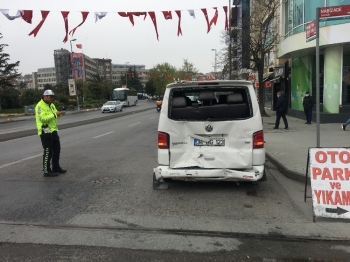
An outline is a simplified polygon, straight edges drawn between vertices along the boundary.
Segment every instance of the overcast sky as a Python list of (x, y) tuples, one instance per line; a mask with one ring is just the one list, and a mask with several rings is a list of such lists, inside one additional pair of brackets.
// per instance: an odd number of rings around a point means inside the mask
[[(225, 13), (222, 6), (229, 6), (229, 0), (97, 0), (29, 0), (1, 0), (0, 9), (10, 9), (10, 15), (15, 15), (18, 10), (33, 10), (32, 24), (27, 23), (21, 18), (9, 20), (0, 12), (0, 32), (4, 36), (0, 43), (10, 45), (3, 50), (10, 55), (11, 62), (20, 61), (19, 72), (26, 74), (34, 72), (39, 68), (50, 67), (54, 66), (53, 54), (55, 49), (63, 48), (70, 50), (70, 40), (76, 38), (76, 42), (72, 42), (73, 52), (82, 52), (76, 48), (76, 44), (82, 44), (84, 54), (92, 58), (105, 58), (112, 59), (112, 63), (117, 64), (129, 63), (145, 65), (148, 70), (157, 64), (167, 62), (179, 69), (183, 65), (183, 59), (187, 59), (203, 74), (214, 70), (215, 52), (210, 49), (216, 49), (218, 53), (224, 46), (221, 39), (222, 32), (225, 28)], [(128, 18), (122, 17), (116, 12), (147, 12), (155, 11), (159, 36), (158, 42), (154, 26), (149, 16), (144, 20), (143, 16), (133, 18), (136, 25), (132, 26)], [(68, 18), (69, 24), (69, 31), (82, 22), (81, 10), (90, 12), (84, 24), (77, 29), (73, 37), (69, 36), (68, 41), (64, 44), (65, 31), (64, 22), (61, 11), (70, 11)], [(215, 11), (212, 7), (218, 7), (218, 17), (217, 24), (212, 26), (211, 30), (207, 35), (207, 23), (201, 8), (207, 8), (209, 20), (214, 16)], [(51, 11), (36, 37), (28, 35), (41, 20), (41, 10)], [(181, 22), (182, 36), (177, 36), (178, 18), (174, 10), (181, 10)], [(108, 12), (106, 16), (95, 23), (94, 12)], [(172, 11), (172, 20), (165, 20), (162, 11)], [(188, 9), (195, 9), (195, 19), (189, 14)]]

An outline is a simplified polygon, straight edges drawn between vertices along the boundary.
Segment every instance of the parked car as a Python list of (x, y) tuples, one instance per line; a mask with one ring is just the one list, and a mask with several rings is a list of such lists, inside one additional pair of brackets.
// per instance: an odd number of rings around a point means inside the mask
[(262, 120), (257, 99), (253, 85), (250, 81), (229, 81), (187, 82), (170, 84), (166, 87), (158, 127), (158, 167), (154, 168), (153, 181), (157, 183), (167, 180), (202, 181), (242, 181), (253, 182), (267, 180), (264, 168), (265, 160), (265, 152)]
[(113, 112), (122, 111), (122, 103), (121, 105), (120, 101), (108, 101), (102, 106), (101, 111), (102, 113), (109, 112)]

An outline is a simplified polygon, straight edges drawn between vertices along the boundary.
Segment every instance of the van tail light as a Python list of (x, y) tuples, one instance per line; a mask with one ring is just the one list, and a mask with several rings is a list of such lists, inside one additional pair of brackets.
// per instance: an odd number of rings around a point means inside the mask
[(158, 132), (158, 148), (161, 149), (169, 149), (169, 134), (161, 132)]
[(263, 130), (261, 130), (259, 131), (254, 133), (253, 136), (253, 149), (265, 148), (264, 147), (264, 139)]

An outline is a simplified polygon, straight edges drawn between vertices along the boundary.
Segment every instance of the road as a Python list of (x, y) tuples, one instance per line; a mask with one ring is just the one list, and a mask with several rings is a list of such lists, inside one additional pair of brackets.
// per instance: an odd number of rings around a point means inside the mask
[[(61, 164), (69, 172), (54, 178), (44, 178), (41, 170), (42, 160), (42, 150), (39, 137), (35, 135), (0, 142), (0, 243), (1, 261), (23, 261), (24, 254), (35, 261), (72, 261), (76, 259), (91, 262), (92, 254), (104, 261), (186, 261), (190, 260), (213, 261), (264, 261), (290, 259), (307, 259), (312, 258), (347, 261), (350, 251), (350, 244), (346, 241), (318, 241), (312, 225), (312, 210), (301, 204), (302, 200), (297, 198), (304, 189), (304, 185), (286, 178), (270, 163), (266, 164), (268, 181), (257, 185), (245, 183), (204, 183), (172, 182), (168, 190), (152, 191), (152, 169), (157, 166), (157, 127), (159, 115), (154, 109), (97, 122), (63, 129), (59, 132), (62, 147)], [(101, 116), (100, 112), (72, 115), (75, 122), (87, 116)]]

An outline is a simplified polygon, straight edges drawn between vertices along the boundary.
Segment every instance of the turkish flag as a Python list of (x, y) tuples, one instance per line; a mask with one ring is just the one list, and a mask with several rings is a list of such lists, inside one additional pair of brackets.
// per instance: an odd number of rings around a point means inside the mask
[(80, 49), (82, 49), (82, 44), (76, 44), (76, 47)]

